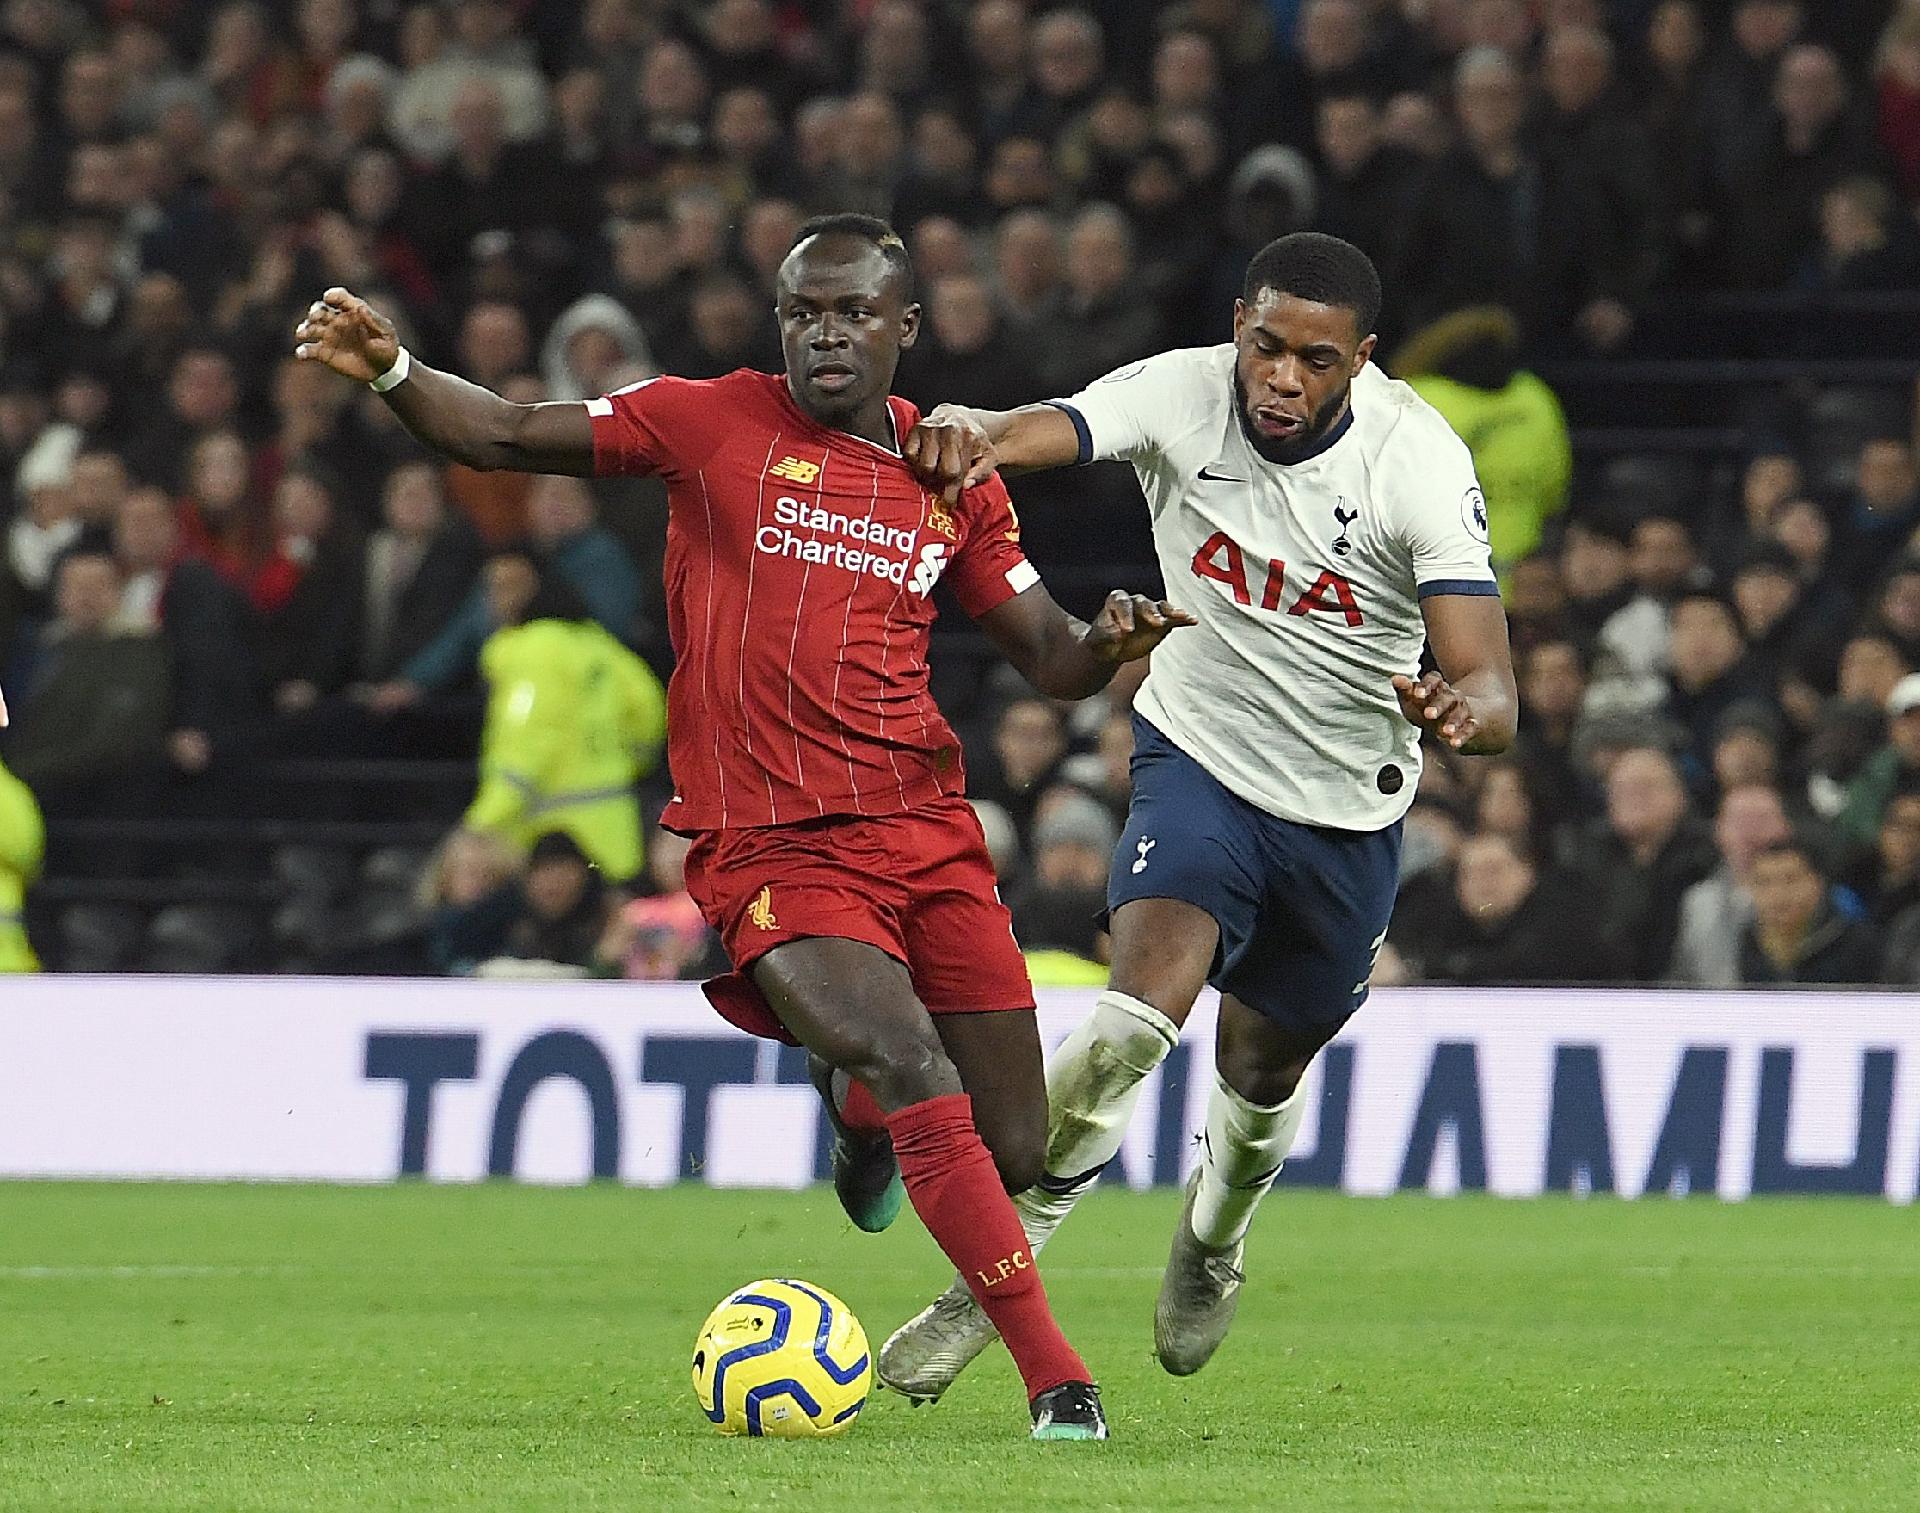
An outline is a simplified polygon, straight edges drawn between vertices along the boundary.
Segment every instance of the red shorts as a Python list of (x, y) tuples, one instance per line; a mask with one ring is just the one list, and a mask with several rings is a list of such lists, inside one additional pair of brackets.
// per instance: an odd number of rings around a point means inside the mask
[(707, 995), (724, 1018), (756, 1035), (794, 1043), (747, 974), (757, 958), (783, 943), (810, 937), (841, 937), (872, 945), (907, 965), (917, 995), (933, 1014), (1031, 1009), (1034, 998), (1024, 958), (1013, 936), (1010, 915), (1000, 900), (984, 836), (968, 801), (946, 796), (902, 813), (878, 817), (836, 816), (802, 824), (699, 833), (684, 865), (687, 889), (722, 940), (737, 971), (706, 984)]

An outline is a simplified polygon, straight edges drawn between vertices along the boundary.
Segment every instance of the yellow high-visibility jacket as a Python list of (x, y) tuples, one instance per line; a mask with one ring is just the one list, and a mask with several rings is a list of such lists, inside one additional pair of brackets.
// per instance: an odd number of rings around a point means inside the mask
[(647, 665), (595, 622), (545, 619), (496, 631), (483, 645), (480, 667), (490, 689), (481, 753), (479, 789), (464, 821), (469, 828), (492, 833), (523, 850), (544, 831), (569, 832), (610, 881), (625, 882), (639, 872), (644, 854), (639, 803), (632, 785), (656, 766), (666, 731), (665, 690)]
[(0, 764), (0, 973), (24, 973), (40, 971), (40, 965), (28, 941), (22, 914), (26, 887), (39, 873), (44, 853), (44, 826), (37, 800), (25, 784)]
[(1572, 479), (1573, 460), (1567, 423), (1557, 397), (1539, 377), (1521, 370), (1501, 390), (1483, 390), (1432, 374), (1409, 377), (1407, 383), (1444, 417), (1469, 448), (1486, 503), (1494, 567), (1503, 575), (1508, 567), (1537, 548), (1546, 522), (1565, 507)]

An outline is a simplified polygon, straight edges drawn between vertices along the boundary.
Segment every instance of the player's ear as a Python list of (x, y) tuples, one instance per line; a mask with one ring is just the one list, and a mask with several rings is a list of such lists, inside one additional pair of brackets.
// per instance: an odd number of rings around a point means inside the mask
[(901, 315), (899, 347), (903, 350), (909, 349), (915, 344), (920, 330), (922, 307), (917, 303), (906, 306)]
[(1362, 341), (1357, 349), (1352, 369), (1352, 376), (1356, 376), (1369, 360), (1377, 344), (1378, 337), (1376, 333), (1369, 335)]
[(1237, 345), (1243, 333), (1247, 310), (1247, 305), (1244, 299), (1236, 298), (1234, 305), (1233, 322), (1233, 339)]

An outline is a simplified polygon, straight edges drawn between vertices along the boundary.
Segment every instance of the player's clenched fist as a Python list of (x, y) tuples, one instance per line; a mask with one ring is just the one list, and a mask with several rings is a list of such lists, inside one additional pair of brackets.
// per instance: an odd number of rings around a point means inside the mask
[(926, 486), (953, 503), (963, 490), (980, 485), (994, 472), (999, 462), (987, 433), (967, 410), (953, 405), (940, 405), (910, 428), (902, 447), (902, 457)]
[(1145, 656), (1175, 628), (1197, 624), (1193, 616), (1169, 603), (1115, 590), (1109, 594), (1101, 611), (1088, 628), (1084, 641), (1089, 650), (1103, 660), (1119, 663), (1135, 660)]
[(1462, 749), (1478, 732), (1480, 727), (1466, 698), (1450, 686), (1438, 672), (1429, 672), (1416, 680), (1397, 674), (1392, 681), (1403, 712), (1410, 722), (1435, 735), (1453, 749)]
[(344, 287), (329, 288), (321, 298), (312, 304), (296, 330), (295, 357), (320, 362), (342, 376), (365, 383), (386, 374), (398, 362), (399, 344), (393, 322)]

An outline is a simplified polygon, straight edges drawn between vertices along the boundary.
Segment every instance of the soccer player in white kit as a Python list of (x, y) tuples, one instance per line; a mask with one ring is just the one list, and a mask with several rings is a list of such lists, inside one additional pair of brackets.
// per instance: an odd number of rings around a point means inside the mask
[[(1168, 352), (1115, 371), (1072, 398), (998, 414), (941, 406), (909, 437), (907, 456), (934, 486), (976, 481), (995, 467), (1019, 471), (1122, 457), (1132, 462), (1148, 502), (1163, 579), (1200, 622), (1158, 648), (1136, 703), (1132, 810), (1111, 871), (1112, 985), (1050, 1060), (1046, 1175), (1015, 1202), (1036, 1251), (1117, 1152), (1143, 1080), (1171, 1049), (1204, 983), (1220, 988), (1217, 1063), (1200, 1162), (1190, 1181), (1154, 1317), (1157, 1358), (1176, 1376), (1199, 1370), (1226, 1336), (1242, 1281), (1243, 1239), (1255, 1208), (1279, 1173), (1305, 1110), (1300, 1081), (1311, 1059), (1362, 1003), (1395, 900), (1401, 822), (1416, 793), (1423, 731), (1462, 753), (1499, 753), (1512, 742), (1519, 710), (1502, 605), (1490, 563), (1485, 505), (1466, 446), (1421, 397), (1371, 364), (1382, 291), (1371, 261), (1344, 240), (1305, 232), (1270, 243), (1250, 263), (1230, 345)], [(935, 1399), (994, 1336), (967, 1290), (958, 1283), (888, 1340), (877, 1361), (882, 1382), (917, 1399)], [(1419, 673), (1424, 644), (1437, 670)]]

